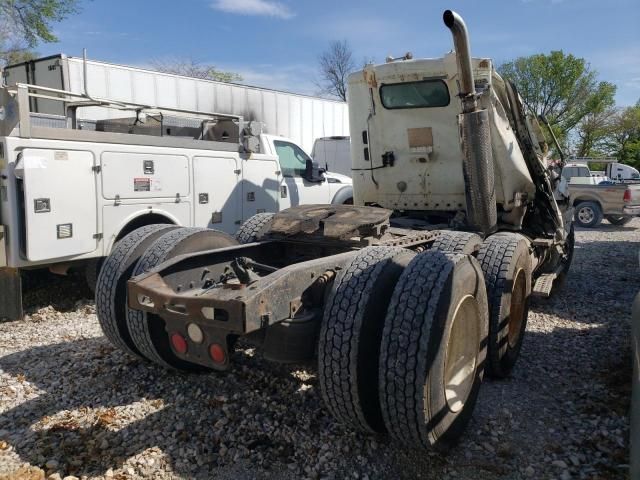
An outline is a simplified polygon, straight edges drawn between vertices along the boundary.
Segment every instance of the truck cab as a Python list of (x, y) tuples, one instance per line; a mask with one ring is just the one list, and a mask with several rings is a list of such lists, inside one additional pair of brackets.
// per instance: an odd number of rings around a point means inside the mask
[(281, 188), (280, 209), (301, 204), (339, 204), (352, 203), (353, 195), (352, 182), (350, 177), (337, 173), (328, 171), (320, 164), (312, 159), (303, 149), (288, 138), (273, 135), (263, 134), (261, 138), (261, 151), (277, 157), (279, 161), (281, 174)]

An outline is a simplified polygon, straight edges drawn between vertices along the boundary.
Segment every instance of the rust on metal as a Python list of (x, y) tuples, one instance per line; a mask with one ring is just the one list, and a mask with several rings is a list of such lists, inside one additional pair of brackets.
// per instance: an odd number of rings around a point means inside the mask
[(287, 236), (321, 234), (324, 238), (337, 239), (346, 239), (358, 236), (380, 236), (389, 225), (389, 219), (392, 212), (386, 209), (378, 208), (347, 205), (302, 205), (279, 212), (274, 215), (269, 234), (279, 234)]

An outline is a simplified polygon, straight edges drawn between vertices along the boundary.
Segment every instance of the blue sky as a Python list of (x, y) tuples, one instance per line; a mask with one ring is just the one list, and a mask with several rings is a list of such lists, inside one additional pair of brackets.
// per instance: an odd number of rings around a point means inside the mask
[(79, 56), (86, 46), (90, 58), (124, 64), (146, 66), (150, 60), (171, 57), (191, 57), (196, 61), (213, 64), (222, 69), (235, 71), (244, 76), (244, 83), (312, 94), (316, 92), (317, 57), (330, 41), (347, 39), (357, 60), (368, 58), (381, 62), (388, 55), (399, 56), (410, 50), (417, 57), (439, 57), (452, 48), (451, 37), (441, 21), (442, 12), (449, 7), (463, 15), (470, 30), (473, 55), (492, 57), (498, 63), (523, 55), (559, 49), (587, 59), (603, 79), (618, 85), (617, 102), (622, 105), (634, 104), (640, 97), (640, 0), (490, 0), (486, 1), (438, 0), (370, 0), (366, 2), (269, 0), (81, 0), (82, 12), (54, 27), (60, 43), (40, 45), (37, 51), (43, 55), (61, 53)]

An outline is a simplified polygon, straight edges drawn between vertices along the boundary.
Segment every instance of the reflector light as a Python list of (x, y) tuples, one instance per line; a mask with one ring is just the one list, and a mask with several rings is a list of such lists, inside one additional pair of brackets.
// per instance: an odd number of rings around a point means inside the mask
[(180, 354), (185, 354), (188, 348), (186, 340), (181, 334), (177, 333), (173, 333), (170, 338), (173, 347), (176, 352)]
[(209, 350), (210, 356), (215, 363), (221, 364), (225, 362), (226, 355), (224, 348), (220, 345), (215, 343), (210, 345)]
[(198, 343), (202, 343), (202, 342), (204, 338), (203, 332), (200, 327), (196, 324), (194, 323), (190, 323), (187, 327), (187, 332), (189, 337), (193, 342)]

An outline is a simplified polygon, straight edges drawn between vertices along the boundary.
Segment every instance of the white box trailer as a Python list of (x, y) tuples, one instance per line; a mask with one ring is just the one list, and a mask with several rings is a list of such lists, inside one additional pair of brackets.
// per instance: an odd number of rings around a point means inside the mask
[[(334, 136), (349, 136), (348, 105), (344, 102), (250, 86), (205, 80), (153, 71), (146, 69), (89, 60), (86, 64), (87, 92), (93, 96), (146, 105), (240, 116), (247, 121), (256, 120), (265, 124), (265, 133), (286, 137), (292, 140), (307, 152), (311, 151), (316, 138)], [(59, 54), (7, 67), (3, 73), (6, 85), (12, 86), (18, 83), (25, 83), (78, 93), (85, 93), (83, 58)], [(33, 112), (45, 114), (64, 115), (64, 106), (59, 102), (43, 99), (31, 99)], [(95, 120), (105, 118), (114, 118), (115, 112), (99, 107), (79, 112), (80, 118)]]

